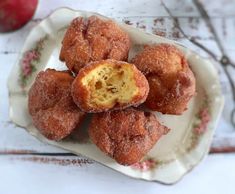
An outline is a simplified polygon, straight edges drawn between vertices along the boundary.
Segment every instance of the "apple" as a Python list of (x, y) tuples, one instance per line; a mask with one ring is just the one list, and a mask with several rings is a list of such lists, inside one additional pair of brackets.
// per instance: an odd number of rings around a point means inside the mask
[(37, 6), (38, 2), (38, 0), (0, 0), (0, 32), (7, 32), (12, 31), (18, 29), (27, 23), (33, 16)]

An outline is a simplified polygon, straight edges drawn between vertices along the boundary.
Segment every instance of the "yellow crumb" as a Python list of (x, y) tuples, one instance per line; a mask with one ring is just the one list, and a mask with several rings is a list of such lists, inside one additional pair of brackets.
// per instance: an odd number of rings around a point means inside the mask
[(107, 107), (113, 107), (117, 103), (126, 103), (130, 102), (135, 95), (138, 94), (139, 90), (136, 84), (134, 76), (133, 68), (128, 64), (124, 64), (117, 67), (112, 64), (105, 63), (92, 70), (92, 71), (81, 80), (82, 84), (91, 92), (91, 100), (89, 103), (92, 105), (99, 105)]

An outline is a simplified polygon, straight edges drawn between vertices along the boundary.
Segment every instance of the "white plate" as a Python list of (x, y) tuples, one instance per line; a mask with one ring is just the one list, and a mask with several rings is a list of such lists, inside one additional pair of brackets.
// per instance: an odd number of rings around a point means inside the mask
[[(184, 52), (196, 77), (197, 94), (190, 102), (188, 110), (181, 116), (164, 115), (157, 113), (163, 123), (172, 130), (161, 139), (140, 163), (127, 167), (119, 165), (113, 160), (105, 155), (94, 145), (89, 141), (82, 141), (77, 139), (77, 136), (58, 142), (46, 140), (32, 124), (31, 118), (28, 113), (27, 100), (27, 93), (37, 73), (38, 72), (49, 67), (59, 69), (66, 69), (65, 65), (59, 61), (59, 53), (62, 39), (67, 27), (73, 18), (80, 16), (87, 17), (94, 15), (105, 19), (107, 18), (96, 13), (81, 11), (77, 11), (66, 8), (62, 8), (57, 10), (35, 27), (32, 30), (25, 43), (18, 61), (12, 70), (8, 81), (10, 108), (10, 117), (14, 123), (25, 128), (28, 132), (42, 141), (65, 149), (77, 154), (81, 154), (88, 157), (122, 173), (135, 178), (139, 178), (152, 181), (157, 181), (168, 184), (174, 183), (201, 161), (204, 156), (208, 153), (213, 134), (223, 106), (223, 99), (220, 88), (217, 72), (211, 63), (192, 52), (188, 49), (173, 41), (151, 34), (149, 34), (125, 24), (119, 24), (130, 36), (132, 43), (130, 58), (141, 48), (143, 44), (164, 43), (174, 44)], [(84, 136), (87, 127), (86, 123), (83, 127)]]

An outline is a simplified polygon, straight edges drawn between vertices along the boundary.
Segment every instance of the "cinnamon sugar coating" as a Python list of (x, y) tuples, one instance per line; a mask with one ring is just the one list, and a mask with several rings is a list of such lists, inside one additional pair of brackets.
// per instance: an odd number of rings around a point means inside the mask
[(117, 111), (112, 111), (96, 114), (93, 117), (91, 123), (89, 127), (89, 135), (94, 144), (98, 146), (100, 150), (116, 160), (119, 164), (126, 165), (130, 165), (140, 161), (150, 150), (152, 148), (162, 135), (166, 134), (169, 130), (168, 128), (160, 124), (156, 117), (153, 113), (140, 111), (133, 108), (128, 108), (128, 109)]
[(146, 46), (143, 51), (138, 54), (132, 59), (132, 63), (136, 65), (138, 69), (144, 73), (148, 80), (150, 89), (149, 94), (145, 103), (147, 107), (152, 110), (161, 112), (165, 114), (174, 114), (178, 115), (183, 113), (187, 109), (188, 103), (195, 93), (196, 84), (194, 75), (189, 66), (185, 57), (182, 52), (172, 45), (166, 44), (157, 44), (159, 45)]
[(122, 30), (117, 24), (110, 20), (103, 20), (95, 16), (92, 16), (87, 19), (80, 17), (74, 19), (71, 23), (64, 37), (60, 54), (60, 60), (65, 62), (68, 68), (72, 71), (76, 73), (89, 62), (94, 61), (105, 59), (114, 59), (123, 61), (127, 60), (130, 47), (130, 39), (127, 33)]
[(39, 129), (42, 134), (47, 138), (51, 140), (60, 140), (66, 137), (75, 129), (79, 126), (85, 114), (79, 110), (79, 109), (73, 101), (70, 91), (72, 83), (74, 79), (70, 73), (66, 71), (57, 71), (53, 69), (47, 69), (47, 70), (39, 72), (34, 82), (29, 91), (28, 98), (28, 104), (29, 112), (32, 118), (34, 126)]

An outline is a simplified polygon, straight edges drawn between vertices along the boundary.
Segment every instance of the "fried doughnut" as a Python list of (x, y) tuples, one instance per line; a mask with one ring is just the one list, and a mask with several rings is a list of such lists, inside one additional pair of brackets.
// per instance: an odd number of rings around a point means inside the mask
[(88, 130), (90, 138), (94, 144), (96, 144), (99, 149), (114, 159), (120, 164), (125, 165), (130, 165), (140, 161), (150, 150), (152, 148), (162, 135), (166, 134), (169, 130), (166, 126), (161, 125), (153, 113), (140, 111), (133, 108), (128, 108), (128, 109), (116, 111), (110, 111), (94, 115)]
[(185, 57), (182, 52), (172, 45), (166, 44), (158, 44), (160, 45), (146, 46), (142, 52), (138, 54), (132, 59), (132, 63), (136, 65), (138, 69), (144, 73), (148, 80), (150, 89), (149, 94), (145, 103), (147, 107), (152, 110), (161, 112), (165, 114), (173, 114), (180, 115), (187, 109), (187, 105), (190, 99), (194, 96), (195, 92), (195, 78), (193, 73), (189, 67)]
[(40, 131), (45, 137), (51, 140), (60, 140), (64, 138), (70, 134), (73, 130), (79, 126), (85, 114), (79, 110), (79, 109), (73, 101), (70, 91), (71, 89), (71, 85), (74, 79), (70, 73), (63, 71), (57, 71), (52, 69), (48, 69), (45, 71), (41, 71), (37, 76), (34, 82), (29, 91), (28, 98), (28, 104), (29, 112), (32, 117), (33, 123)]
[(149, 87), (148, 82), (144, 75), (133, 65), (125, 62), (108, 59), (108, 60), (93, 62), (81, 69), (79, 73), (73, 82), (71, 91), (74, 102), (78, 105), (79, 108), (86, 112), (101, 112), (113, 109), (122, 109), (131, 106), (137, 106), (145, 101), (147, 97), (149, 91)]
[(127, 33), (122, 30), (117, 24), (110, 20), (102, 20), (95, 16), (92, 16), (87, 19), (80, 17), (74, 19), (71, 23), (64, 37), (60, 54), (60, 60), (65, 62), (68, 68), (72, 71), (76, 73), (89, 62), (93, 61), (97, 61), (105, 59), (114, 59), (123, 61), (127, 60), (130, 47), (130, 39)]

